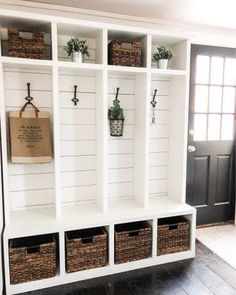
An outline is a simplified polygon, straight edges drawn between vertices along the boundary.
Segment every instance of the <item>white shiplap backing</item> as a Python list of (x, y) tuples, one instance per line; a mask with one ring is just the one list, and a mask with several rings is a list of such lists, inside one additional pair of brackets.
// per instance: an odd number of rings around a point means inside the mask
[[(59, 78), (60, 131), (61, 169), (61, 200), (62, 204), (85, 201), (96, 201), (97, 190), (96, 183), (96, 76), (79, 71), (60, 71)], [(124, 135), (120, 138), (111, 137), (108, 133), (108, 199), (134, 198), (134, 142), (135, 112), (134, 108), (135, 96), (135, 77), (131, 75), (110, 74), (108, 80), (108, 103), (110, 107), (115, 97), (116, 87), (120, 88), (119, 99), (124, 110), (125, 118)], [(168, 163), (169, 112), (170, 106), (170, 80), (152, 79), (152, 93), (157, 87), (157, 124), (150, 126), (150, 164), (149, 197), (167, 195), (168, 177), (167, 173)], [(54, 163), (44, 164), (18, 165), (9, 163), (9, 185), (11, 209), (17, 209), (35, 206), (53, 204), (55, 199), (54, 190)], [(6, 110), (19, 110), (25, 101), (26, 91), (26, 83), (30, 81), (35, 104), (42, 110), (52, 112), (51, 73), (42, 70), (16, 69), (10, 68), (5, 70), (5, 96)], [(76, 107), (71, 100), (73, 96), (74, 85), (78, 85), (78, 95), (79, 101)]]
[[(50, 205), (55, 202), (54, 183), (54, 162), (46, 164), (12, 164), (10, 161), (10, 153), (9, 155), (9, 164), (8, 168), (9, 178), (9, 192), (11, 209), (23, 209), (35, 206), (44, 205)], [(24, 99), (27, 94), (27, 88), (26, 83), (31, 82), (31, 94), (34, 98), (33, 103), (42, 111), (46, 111), (52, 113), (52, 98), (51, 75), (48, 71), (36, 69), (32, 70), (21, 68), (23, 69), (5, 68), (4, 74), (5, 86), (4, 92), (5, 94), (5, 101), (6, 111), (19, 110), (26, 101)]]
[[(61, 156), (61, 185), (62, 189), (61, 200), (62, 203), (68, 203), (86, 201), (96, 201), (96, 77), (79, 72), (61, 72), (59, 76), (59, 94), (60, 116), (60, 134)], [(77, 96), (79, 101), (76, 107), (71, 100), (73, 97), (74, 85), (77, 85)]]
[(157, 94), (156, 98), (157, 102), (156, 109), (156, 125), (150, 125), (149, 140), (149, 156), (150, 161), (149, 166), (149, 197), (156, 197), (166, 195), (168, 194), (168, 156), (169, 134), (169, 127), (170, 99), (170, 85), (171, 81), (166, 79), (165, 80), (156, 78), (153, 78), (151, 84), (151, 93), (154, 94), (154, 89), (157, 89)]
[(109, 199), (129, 198), (134, 196), (134, 113), (135, 85), (135, 79), (133, 76), (113, 75), (115, 74), (109, 76), (108, 81), (108, 103), (110, 107), (115, 98), (116, 88), (120, 87), (119, 96), (120, 104), (124, 111), (125, 120), (124, 125), (124, 132), (123, 137), (112, 137), (108, 134), (108, 195)]

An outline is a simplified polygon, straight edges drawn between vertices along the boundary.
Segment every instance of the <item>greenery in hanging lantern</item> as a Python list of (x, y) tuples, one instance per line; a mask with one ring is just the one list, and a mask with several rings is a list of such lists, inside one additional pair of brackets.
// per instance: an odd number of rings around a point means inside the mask
[(120, 101), (116, 99), (114, 100), (113, 101), (113, 106), (110, 107), (108, 111), (108, 119), (111, 120), (124, 120), (124, 115), (123, 108), (121, 108), (119, 104), (120, 102)]

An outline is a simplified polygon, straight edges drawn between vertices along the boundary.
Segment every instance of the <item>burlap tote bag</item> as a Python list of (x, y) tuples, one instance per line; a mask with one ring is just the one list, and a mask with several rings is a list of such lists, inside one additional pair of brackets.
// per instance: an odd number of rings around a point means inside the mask
[[(27, 102), (22, 108), (19, 112), (15, 111), (9, 112), (9, 129), (10, 149), (11, 159), (12, 163), (46, 163), (52, 161), (52, 140), (51, 135), (49, 113), (45, 112), (40, 112), (31, 102)], [(35, 111), (24, 111), (28, 105), (32, 105)]]

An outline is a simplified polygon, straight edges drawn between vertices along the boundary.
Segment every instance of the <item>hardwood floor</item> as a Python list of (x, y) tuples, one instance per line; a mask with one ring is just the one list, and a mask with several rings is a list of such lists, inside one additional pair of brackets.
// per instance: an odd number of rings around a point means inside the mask
[(208, 249), (204, 245), (197, 241), (196, 258), (194, 259), (177, 262), (155, 267), (124, 273), (106, 277), (71, 284), (38, 291), (30, 292), (24, 294), (39, 295), (44, 295), (48, 294), (53, 295), (160, 295), (183, 295), (181, 294), (198, 295), (212, 294), (219, 295), (227, 295), (236, 294), (236, 271)]

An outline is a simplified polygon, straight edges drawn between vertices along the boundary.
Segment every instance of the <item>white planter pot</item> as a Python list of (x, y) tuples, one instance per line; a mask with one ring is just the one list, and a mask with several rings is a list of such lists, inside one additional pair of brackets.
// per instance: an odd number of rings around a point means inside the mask
[(162, 60), (158, 60), (157, 65), (158, 68), (161, 69), (167, 69), (168, 67), (168, 61), (170, 60), (166, 59), (160, 59)]
[(72, 61), (75, 62), (82, 63), (83, 61), (83, 57), (81, 52), (72, 52)]

